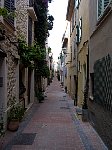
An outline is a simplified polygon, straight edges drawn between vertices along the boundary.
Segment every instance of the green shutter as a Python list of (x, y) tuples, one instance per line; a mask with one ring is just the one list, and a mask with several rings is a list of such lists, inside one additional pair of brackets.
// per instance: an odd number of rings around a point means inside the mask
[(102, 7), (103, 2), (102, 4), (103, 0), (98, 0), (98, 19), (101, 15), (102, 13), (102, 9), (103, 5)]
[(81, 40), (82, 36), (82, 16), (79, 20), (79, 40)]
[(104, 0), (104, 9), (107, 7), (110, 1), (111, 0)]
[(79, 6), (79, 0), (75, 0), (75, 8), (78, 8)]
[(78, 45), (79, 41), (79, 26), (77, 24), (76, 29), (76, 42)]

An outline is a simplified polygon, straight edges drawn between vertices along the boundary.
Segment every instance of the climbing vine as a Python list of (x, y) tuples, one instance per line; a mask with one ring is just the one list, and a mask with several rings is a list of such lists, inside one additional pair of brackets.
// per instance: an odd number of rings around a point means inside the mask
[[(47, 4), (48, 0), (38, 0), (36, 3), (35, 8), (36, 6), (35, 10), (38, 20), (39, 21), (35, 22), (35, 40), (38, 41), (38, 42), (41, 47), (45, 47), (46, 38), (47, 38), (49, 34), (48, 30), (52, 30), (53, 26), (53, 23), (54, 19), (52, 15), (48, 14), (48, 9)], [(51, 0), (48, 1), (51, 2)]]
[(0, 6), (0, 16), (7, 17), (13, 16), (14, 18), (15, 14), (14, 12), (10, 12), (5, 8), (1, 8)]

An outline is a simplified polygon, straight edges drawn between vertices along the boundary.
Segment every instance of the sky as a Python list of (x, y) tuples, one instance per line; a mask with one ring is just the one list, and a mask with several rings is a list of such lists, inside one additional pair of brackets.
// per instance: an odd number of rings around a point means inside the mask
[(52, 3), (49, 4), (49, 14), (52, 15), (53, 15), (54, 19), (54, 23), (53, 28), (50, 32), (50, 37), (48, 39), (48, 46), (51, 47), (53, 55), (54, 62), (55, 61), (57, 62), (58, 61), (58, 57), (61, 51), (62, 43), (62, 37), (65, 31), (67, 22), (66, 20), (66, 16), (67, 10), (68, 0), (52, 0)]

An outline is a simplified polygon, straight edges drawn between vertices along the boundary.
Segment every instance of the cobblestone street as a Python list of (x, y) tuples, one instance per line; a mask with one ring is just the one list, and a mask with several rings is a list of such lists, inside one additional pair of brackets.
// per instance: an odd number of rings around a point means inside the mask
[(88, 122), (83, 122), (79, 120), (76, 114), (76, 108), (73, 104), (73, 100), (65, 93), (63, 88), (60, 85), (60, 81), (59, 83), (55, 77), (53, 81), (51, 84), (46, 90), (46, 95), (44, 102), (42, 103), (35, 102), (32, 106), (27, 112), (22, 122), (21, 122), (19, 130), (15, 133), (9, 132), (9, 130), (6, 134), (2, 148), (2, 150), (107, 150), (106, 146), (104, 144), (101, 139), (96, 132)]

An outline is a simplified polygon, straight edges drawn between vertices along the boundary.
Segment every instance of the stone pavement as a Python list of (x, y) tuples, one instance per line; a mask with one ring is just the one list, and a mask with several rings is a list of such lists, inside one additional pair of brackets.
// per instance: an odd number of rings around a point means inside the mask
[(14, 133), (8, 131), (4, 139), (4, 144), (3, 142), (2, 150), (107, 150), (106, 146), (104, 144), (101, 139), (96, 132), (88, 122), (83, 122), (77, 118), (76, 112), (76, 108), (73, 104), (73, 100), (65, 93), (64, 92), (63, 88), (61, 88), (60, 84), (55, 77), (51, 85), (47, 88), (46, 92), (47, 96), (44, 101), (44, 103), (41, 103), (35, 102), (32, 106), (28, 111), (20, 125), (20, 127), (18, 131)]

